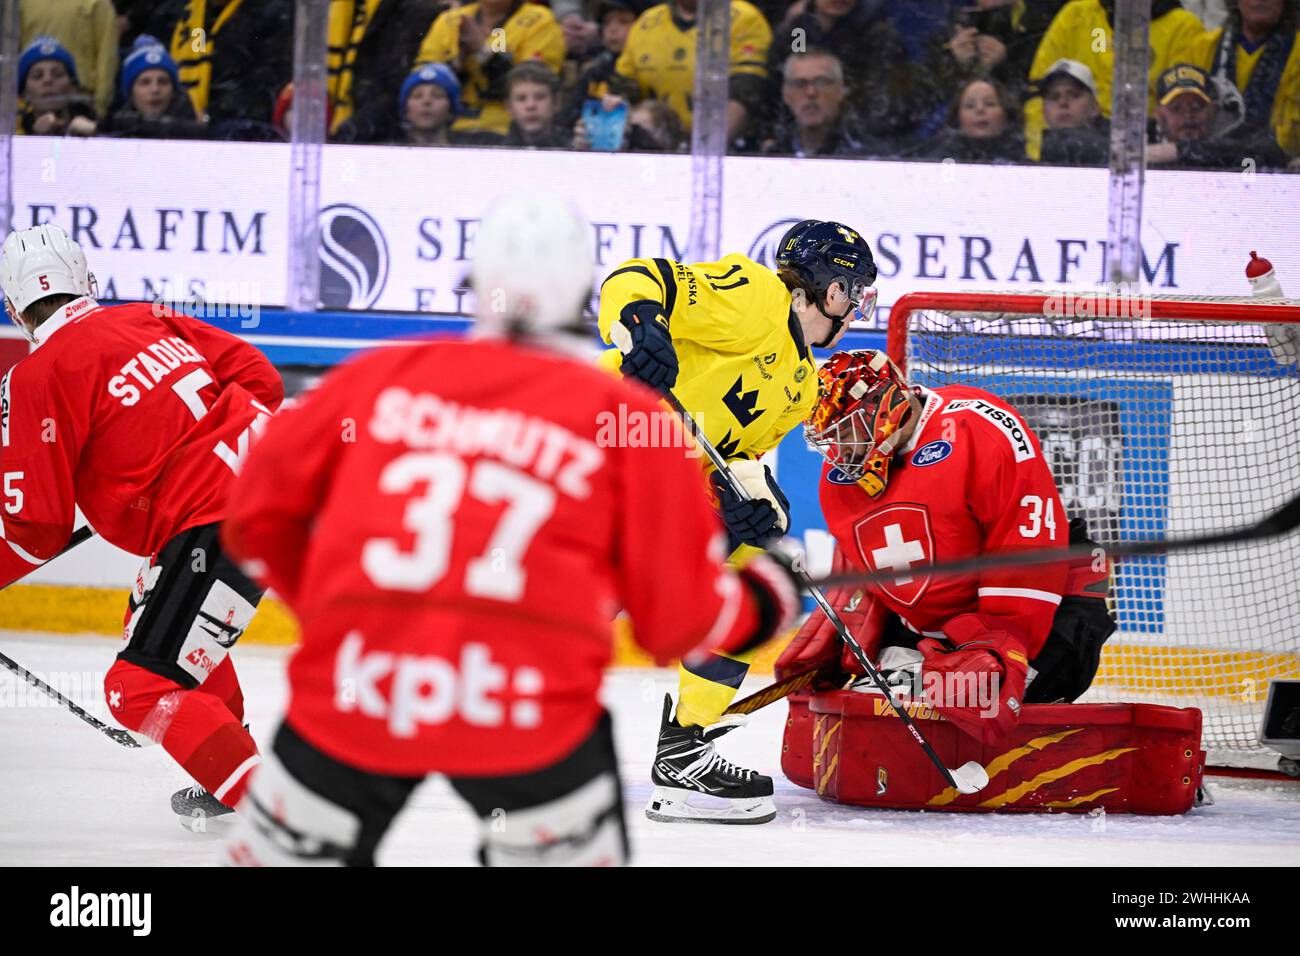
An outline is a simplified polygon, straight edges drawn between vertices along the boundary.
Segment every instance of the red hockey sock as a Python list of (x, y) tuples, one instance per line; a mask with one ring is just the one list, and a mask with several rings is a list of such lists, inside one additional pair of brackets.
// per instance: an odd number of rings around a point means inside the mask
[(228, 655), (219, 666), (207, 677), (199, 689), (221, 700), (238, 721), (243, 722), (245, 718), (243, 693), (234, 666), (232, 656)]
[[(255, 744), (236, 716), (223, 701), (203, 687), (191, 690), (137, 665), (118, 660), (105, 678), (105, 687), (112, 714), (123, 726), (144, 734), (157, 742), (201, 785), (226, 805), (234, 807), (244, 794), (252, 771), (259, 761)], [(231, 669), (229, 678), (238, 693), (238, 686)]]

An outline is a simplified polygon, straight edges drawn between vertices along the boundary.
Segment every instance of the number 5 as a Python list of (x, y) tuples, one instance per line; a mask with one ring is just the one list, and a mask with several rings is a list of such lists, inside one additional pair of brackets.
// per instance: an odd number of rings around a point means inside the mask
[(23, 479), (25, 473), (21, 471), (5, 473), (3, 478), (4, 494), (7, 499), (4, 506), (7, 513), (16, 514), (22, 510), (25, 500), (23, 490), (14, 483)]

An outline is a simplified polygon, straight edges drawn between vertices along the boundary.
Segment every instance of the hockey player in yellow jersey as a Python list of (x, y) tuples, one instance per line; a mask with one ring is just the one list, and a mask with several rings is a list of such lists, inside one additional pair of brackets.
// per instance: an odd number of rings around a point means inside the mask
[[(817, 398), (818, 379), (810, 346), (833, 348), (856, 315), (869, 315), (874, 307), (876, 269), (870, 249), (857, 231), (838, 223), (806, 219), (789, 229), (778, 247), (775, 272), (735, 252), (711, 263), (686, 264), (664, 259), (632, 259), (610, 273), (601, 287), (599, 325), (603, 339), (618, 346), (604, 360), (661, 392), (671, 391), (725, 458), (752, 498), (743, 501), (714, 475), (713, 485), (735, 560), (745, 561), (745, 551), (775, 543), (789, 527), (788, 504), (768, 467), (757, 460), (807, 417)], [(749, 668), (749, 655), (716, 655), (681, 669), (677, 712), (666, 698), (652, 779), (656, 787), (646, 813), (652, 819), (674, 822), (763, 823), (775, 818), (771, 778), (732, 765), (717, 753), (713, 741), (741, 723), (735, 718), (721, 719)]]

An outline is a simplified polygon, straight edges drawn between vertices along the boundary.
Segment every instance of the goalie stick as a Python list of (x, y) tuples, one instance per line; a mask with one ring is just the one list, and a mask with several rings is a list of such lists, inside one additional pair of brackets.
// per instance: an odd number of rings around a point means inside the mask
[[(89, 713), (46, 682), (0, 651), (0, 665), (12, 672), (28, 684), (45, 694), (83, 721), (121, 745), (130, 748), (138, 748), (142, 745), (126, 730), (109, 726)], [(62, 555), (93, 537), (95, 533), (88, 525), (75, 530), (68, 543), (55, 557)]]
[[(1178, 538), (1128, 542), (1083, 544), (1063, 549), (1043, 549), (990, 553), (928, 565), (925, 573), (936, 576), (958, 575), (1000, 567), (1022, 567), (1071, 561), (1091, 557), (1103, 560), (1160, 554), (1242, 544), (1278, 536), (1300, 528), (1300, 494), (1260, 521), (1233, 529)], [(848, 584), (869, 584), (887, 581), (896, 576), (894, 571), (852, 571), (833, 574), (809, 580), (815, 586), (830, 587)]]
[[(975, 793), (987, 786), (989, 779), (983, 767), (975, 761), (969, 761), (956, 769), (948, 768), (935, 752), (902, 706), (896, 699), (880, 674), (820, 589), (803, 571), (796, 567), (794, 573), (832, 624), (840, 638), (853, 654), (866, 674), (889, 703), (908, 731), (949, 785), (964, 794)], [(714, 466), (735, 493), (744, 500), (751, 496), (732, 474), (725, 460), (709, 440), (700, 430), (689, 413), (669, 391), (664, 398), (677, 413)], [(755, 710), (798, 688), (793, 686), (773, 696), (778, 685), (774, 685), (740, 702), (735, 706), (750, 706), (750, 710)], [(815, 671), (806, 671), (788, 678), (792, 683), (806, 677), (808, 684), (816, 677)], [(733, 713), (746, 711), (728, 710)]]

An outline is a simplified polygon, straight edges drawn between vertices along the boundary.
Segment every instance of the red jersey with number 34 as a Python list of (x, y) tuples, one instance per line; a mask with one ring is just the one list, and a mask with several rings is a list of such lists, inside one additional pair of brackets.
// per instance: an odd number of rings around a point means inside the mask
[(1068, 546), (1068, 522), (1053, 478), (1036, 437), (1012, 408), (990, 393), (973, 387), (949, 386), (922, 393), (925, 402), (917, 431), (892, 461), (886, 491), (874, 498), (831, 466), (824, 467), (820, 497), (828, 527), (841, 550), (853, 565), (866, 570), (896, 570), (896, 577), (876, 586), (881, 601), (915, 632), (939, 637), (945, 624), (957, 615), (974, 612), (998, 616), (1023, 638), (1030, 657), (1036, 656), (1046, 639), (1065, 586), (1066, 570), (1064, 563), (1021, 568), (999, 568), (967, 577), (931, 577), (924, 565), (986, 553)]
[(275, 418), (251, 453), (233, 492), (222, 536), (231, 555), (264, 564), (263, 579), (290, 603), (302, 624), (302, 644), (290, 663), (289, 725), (309, 742), (339, 760), (375, 773), (479, 775), (527, 772), (549, 765), (570, 752), (591, 732), (601, 714), (598, 692), (611, 652), (613, 618), (620, 607), (628, 613), (637, 643), (662, 661), (757, 627), (753, 596), (724, 564), (725, 535), (708, 501), (704, 474), (674, 415), (648, 390), (551, 350), (480, 338), (381, 348), (333, 371), (302, 403)]
[(226, 490), (254, 433), (284, 398), (280, 376), (263, 354), (239, 338), (199, 320), (142, 302), (108, 308), (85, 296), (66, 304), (36, 329), (36, 348), (0, 378), (0, 561), (0, 584), (11, 582), (57, 554), (68, 542), (78, 505), (99, 536), (130, 553), (149, 556), (185, 528), (219, 520), (223, 516)]

